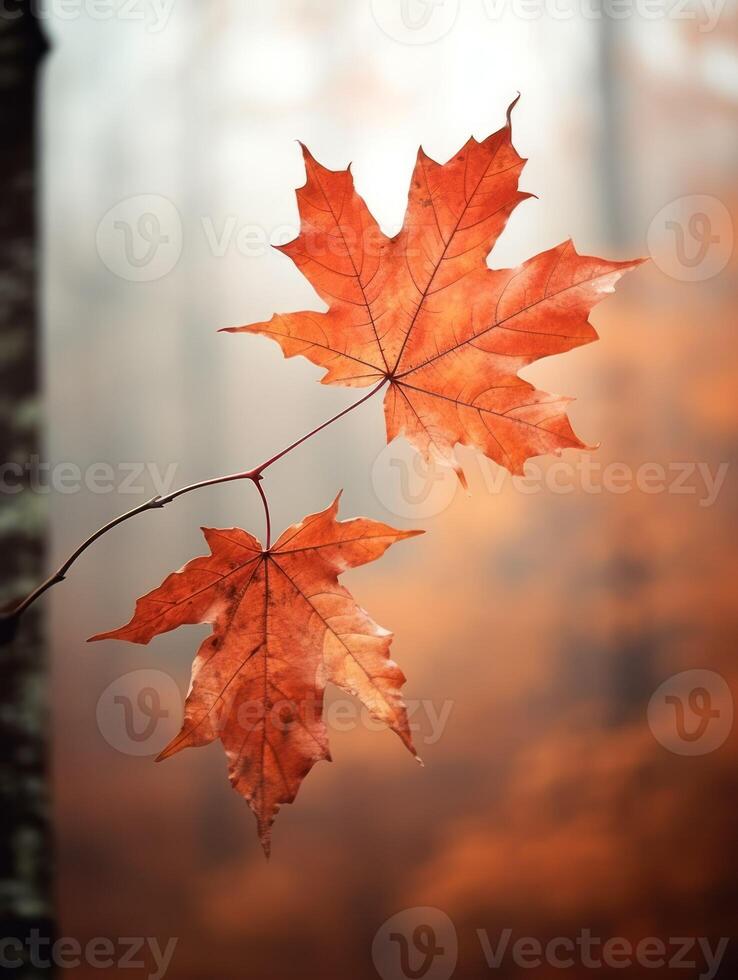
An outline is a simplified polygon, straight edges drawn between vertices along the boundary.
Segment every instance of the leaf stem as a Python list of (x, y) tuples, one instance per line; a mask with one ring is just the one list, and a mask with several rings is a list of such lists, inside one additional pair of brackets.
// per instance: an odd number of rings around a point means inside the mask
[(385, 377), (364, 396), (310, 431), (253, 469), (196, 482), (164, 495), (158, 495), (113, 519), (93, 533), (74, 550), (55, 572), (22, 600), (0, 612), (0, 645), (12, 641), (20, 617), (33, 603), (52, 587), (65, 579), (67, 572), (80, 556), (97, 540), (118, 525), (147, 510), (160, 509), (177, 498), (199, 489), (224, 483), (249, 479), (255, 486), (263, 503), (266, 522), (266, 551), (271, 547), (271, 521), (268, 501), (261, 482), (263, 472), (307, 440), (354, 410), (375, 395), (390, 380)]
[(254, 480), (254, 484), (261, 498), (264, 507), (266, 527), (266, 538), (265, 551), (269, 551), (271, 548), (271, 520), (269, 506), (267, 497), (262, 485), (262, 480), (260, 476)]
[(256, 469), (255, 474), (260, 475), (268, 468), (303, 443), (322, 430), (352, 411), (371, 398), (388, 382), (389, 377), (383, 377), (381, 381), (364, 396), (328, 420), (319, 425), (262, 464)]

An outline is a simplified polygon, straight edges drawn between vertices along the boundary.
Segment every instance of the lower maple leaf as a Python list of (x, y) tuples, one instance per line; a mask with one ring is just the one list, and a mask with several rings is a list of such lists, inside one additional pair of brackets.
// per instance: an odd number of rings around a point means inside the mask
[(137, 601), (135, 612), (127, 626), (94, 636), (91, 640), (116, 638), (146, 645), (153, 637), (185, 624), (210, 623), (214, 630), (197, 652), (181, 731), (157, 758), (164, 759), (187, 747), (205, 745), (219, 737), (226, 751), (231, 785), (246, 798), (257, 819), (260, 840), (268, 856), (273, 821), (281, 804), (293, 802), (303, 778), (317, 761), (331, 759), (323, 716), (324, 687), (328, 681), (361, 700), (373, 717), (386, 723), (415, 754), (401, 691), (406, 678), (389, 656), (392, 635), (374, 622), (337, 581), (341, 571), (378, 559), (392, 543), (424, 532), (400, 531), (370, 519), (336, 520), (339, 495), (328, 508), (288, 528), (268, 551), (244, 529), (202, 529), (212, 554), (197, 558), (166, 578), (162, 585)]

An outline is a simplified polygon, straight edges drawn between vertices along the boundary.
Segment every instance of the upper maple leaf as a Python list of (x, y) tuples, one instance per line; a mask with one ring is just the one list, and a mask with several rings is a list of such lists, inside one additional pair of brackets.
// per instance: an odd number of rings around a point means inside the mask
[(276, 314), (270, 321), (225, 329), (263, 334), (277, 340), (287, 357), (301, 354), (327, 369), (321, 383), (363, 387), (386, 380), (385, 414), (388, 442), (402, 434), (425, 455), (451, 464), (464, 479), (455, 457), (455, 444), (473, 446), (514, 473), (522, 473), (526, 458), (568, 448), (587, 448), (574, 433), (564, 409), (571, 399), (541, 391), (519, 377), (518, 372), (537, 359), (572, 349), (598, 338), (587, 316), (604, 293), (612, 292), (618, 278), (641, 261), (615, 262), (579, 255), (569, 240), (512, 269), (490, 270), (485, 261), (517, 203), (531, 196), (517, 189), (524, 161), (511, 145), (510, 106), (505, 127), (479, 143), (473, 137), (447, 164), (436, 163), (420, 149), (412, 177), (404, 228), (393, 239), (384, 235), (355, 189), (351, 172), (326, 170), (303, 148), (307, 182), (296, 191), (302, 227), (298, 237), (280, 249), (297, 265), (329, 307), (328, 311)]
[(399, 531), (368, 518), (337, 522), (338, 497), (327, 509), (288, 528), (267, 552), (251, 534), (239, 529), (202, 529), (212, 554), (194, 559), (137, 602), (134, 616), (126, 626), (91, 637), (92, 641), (112, 638), (145, 644), (154, 637), (184, 624), (211, 623), (214, 631), (202, 644), (195, 659), (182, 729), (158, 757), (162, 760), (189, 746), (202, 746), (220, 737), (228, 757), (230, 782), (246, 799), (256, 815), (260, 840), (269, 854), (271, 826), (281, 803), (293, 802), (302, 780), (316, 761), (330, 758), (326, 728), (322, 720), (323, 692), (328, 681), (360, 699), (372, 716), (386, 723), (414, 753), (405, 705), (400, 690), (406, 679), (389, 656), (392, 635), (376, 624), (337, 580), (341, 571), (378, 559), (391, 544), (422, 531)]

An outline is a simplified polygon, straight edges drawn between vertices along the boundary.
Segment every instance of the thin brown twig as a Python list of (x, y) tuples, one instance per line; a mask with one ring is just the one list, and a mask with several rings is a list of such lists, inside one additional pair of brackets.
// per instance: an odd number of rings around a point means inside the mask
[(267, 497), (261, 483), (264, 471), (313, 436), (366, 402), (390, 380), (385, 376), (377, 385), (361, 398), (310, 431), (253, 469), (209, 479), (191, 484), (165, 495), (159, 495), (113, 519), (93, 533), (74, 550), (56, 571), (22, 600), (0, 613), (0, 643), (9, 641), (15, 633), (15, 628), (22, 614), (51, 587), (64, 580), (68, 571), (81, 555), (97, 540), (113, 528), (135, 516), (148, 510), (160, 509), (177, 498), (201, 488), (242, 480), (249, 480), (255, 485), (264, 505), (266, 525), (266, 551), (271, 547), (271, 521)]

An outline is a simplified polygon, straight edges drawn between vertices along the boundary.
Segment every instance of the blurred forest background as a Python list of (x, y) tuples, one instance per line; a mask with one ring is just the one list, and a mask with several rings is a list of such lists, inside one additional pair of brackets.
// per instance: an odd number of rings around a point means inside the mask
[[(143, 648), (113, 643), (87, 647), (86, 637), (127, 620), (135, 599), (203, 549), (199, 525), (263, 529), (259, 502), (250, 486), (232, 485), (199, 492), (115, 530), (98, 543), (44, 602), (48, 641), (56, 932), (68, 937), (180, 937), (169, 977), (375, 977), (371, 942), (385, 919), (403, 909), (433, 905), (451, 916), (459, 936), (458, 977), (488, 976), (476, 929), (538, 937), (575, 936), (585, 927), (604, 937), (730, 936), (738, 909), (736, 829), (738, 737), (732, 728), (705, 754), (683, 755), (684, 740), (654, 720), (652, 697), (675, 674), (698, 669), (725, 721), (738, 685), (735, 534), (736, 342), (738, 21), (733, 0), (715, 18), (696, 0), (673, 16), (647, 17), (635, 4), (625, 18), (570, 0), (571, 18), (475, 0), (412, 8), (422, 27), (408, 27), (390, 2), (179, 0), (168, 6), (141, 0), (128, 16), (48, 15), (41, 22), (48, 41), (39, 102), (43, 419), (42, 475), (22, 497), (49, 514), (48, 561), (56, 564), (94, 528), (160, 490), (255, 464), (355, 399), (355, 393), (316, 385), (319, 370), (262, 339), (217, 335), (218, 329), (321, 303), (287, 258), (265, 246), (294, 236), (297, 218), (293, 189), (304, 180), (298, 138), (328, 167), (352, 166), (356, 185), (387, 233), (399, 230), (417, 145), (439, 161), (498, 127), (518, 90), (513, 142), (528, 162), (520, 186), (539, 196), (520, 205), (489, 261), (509, 267), (571, 235), (580, 253), (655, 257), (592, 314), (601, 341), (525, 371), (542, 388), (574, 394), (573, 421), (602, 471), (618, 463), (627, 475), (650, 463), (671, 474), (662, 492), (640, 485), (587, 489), (571, 453), (572, 492), (557, 491), (550, 462), (540, 461), (542, 492), (525, 492), (467, 453), (471, 494), (415, 468), (403, 446), (385, 449), (382, 413), (373, 401), (276, 465), (267, 478), (277, 530), (326, 504), (343, 486), (342, 515), (362, 514), (430, 532), (345, 579), (362, 605), (396, 636), (393, 650), (418, 711), (421, 770), (389, 733), (336, 724), (332, 765), (318, 765), (276, 823), (272, 861), (265, 864), (247, 806), (230, 790), (217, 744), (155, 766), (152, 760), (178, 718), (201, 628), (182, 629)], [(122, 727), (122, 699), (135, 707), (144, 686), (168, 714), (147, 742)], [(3, 493), (3, 528), (17, 529), (17, 497)], [(560, 976), (561, 969), (519, 970), (509, 962), (503, 976)], [(674, 485), (674, 464), (701, 464), (680, 488)], [(720, 976), (734, 976), (738, 949), (730, 947)], [(712, 496), (699, 475), (725, 477)], [(88, 965), (72, 972), (80, 977), (113, 975)]]

